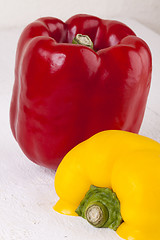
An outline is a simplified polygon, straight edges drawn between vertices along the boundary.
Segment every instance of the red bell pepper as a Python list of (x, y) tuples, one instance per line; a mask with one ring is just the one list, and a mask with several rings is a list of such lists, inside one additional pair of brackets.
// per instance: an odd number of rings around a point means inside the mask
[[(15, 81), (14, 85), (10, 111), (10, 121), (13, 134), (26, 156), (36, 163), (51, 168), (56, 168), (66, 153), (72, 148), (80, 142), (88, 138), (92, 135), (100, 131), (108, 129), (119, 129), (137, 133), (141, 125), (145, 109), (148, 94), (150, 86), (152, 65), (151, 54), (147, 45), (142, 39), (138, 38), (132, 30), (124, 24), (117, 21), (103, 20), (93, 16), (80, 14), (72, 17), (64, 23), (60, 19), (49, 17), (45, 18), (41, 18), (30, 24), (26, 27), (20, 37), (17, 49), (15, 71)], [(76, 34), (84, 34), (89, 36), (93, 43), (93, 49), (86, 46), (71, 43)]]

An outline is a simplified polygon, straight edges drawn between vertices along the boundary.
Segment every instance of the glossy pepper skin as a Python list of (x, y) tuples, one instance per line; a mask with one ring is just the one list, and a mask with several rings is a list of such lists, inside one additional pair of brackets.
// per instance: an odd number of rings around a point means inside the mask
[[(83, 204), (85, 194), (90, 194), (91, 189), (89, 190), (90, 186), (94, 186), (102, 188), (109, 188), (115, 193), (120, 203), (120, 210), (123, 221), (117, 229), (119, 236), (127, 240), (156, 240), (160, 238), (159, 220), (160, 212), (160, 144), (152, 139), (133, 133), (117, 130), (110, 130), (101, 132), (93, 136), (89, 139), (81, 143), (74, 148), (64, 157), (57, 170), (55, 177), (55, 189), (60, 199), (53, 208), (60, 213), (71, 215), (77, 215), (75, 211)], [(98, 202), (101, 201), (101, 197), (99, 198), (96, 196)]]
[[(65, 22), (65, 23), (58, 19), (50, 17), (46, 18), (41, 18), (30, 24), (24, 29), (19, 40), (16, 55), (15, 76), (15, 80), (10, 110), (10, 118), (11, 128), (14, 136), (21, 148), (28, 158), (38, 164), (51, 168), (56, 168), (67, 152), (76, 145), (100, 131), (110, 129), (119, 129), (138, 133), (143, 117), (150, 85), (152, 64), (151, 63), (151, 53), (146, 43), (135, 35), (133, 31), (125, 25), (116, 21), (103, 20), (93, 16), (87, 15), (75, 15)], [(82, 34), (87, 34), (93, 42), (93, 50), (85, 46), (71, 44), (73, 39), (77, 33)]]

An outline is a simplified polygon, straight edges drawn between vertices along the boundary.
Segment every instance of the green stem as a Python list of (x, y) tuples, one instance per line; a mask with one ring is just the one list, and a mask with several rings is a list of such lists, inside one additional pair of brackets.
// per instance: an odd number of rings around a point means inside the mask
[(89, 206), (86, 208), (85, 213), (86, 218), (90, 224), (91, 223), (93, 226), (98, 227), (103, 227), (103, 226), (108, 219), (109, 218), (109, 214), (108, 210), (104, 205), (99, 202), (95, 203), (93, 203)]
[(111, 189), (107, 188), (101, 188), (93, 186), (91, 186), (89, 190), (86, 194), (84, 198), (81, 202), (79, 206), (76, 210), (76, 213), (84, 218), (95, 227), (112, 228), (110, 229), (116, 230), (121, 223), (122, 219), (120, 211), (120, 204), (118, 199), (116, 195)]
[(93, 49), (93, 43), (88, 35), (77, 34), (73, 40), (72, 43), (74, 44), (78, 44), (89, 47), (89, 48)]

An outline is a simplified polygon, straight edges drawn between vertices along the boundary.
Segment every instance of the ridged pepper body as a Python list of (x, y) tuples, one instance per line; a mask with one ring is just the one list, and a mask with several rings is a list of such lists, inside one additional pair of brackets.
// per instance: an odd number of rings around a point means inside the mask
[[(19, 40), (16, 54), (15, 79), (10, 111), (10, 118), (11, 128), (14, 136), (21, 148), (28, 158), (38, 164), (55, 169), (67, 152), (76, 145), (100, 131), (110, 129), (119, 129), (138, 133), (143, 117), (150, 85), (152, 67), (150, 50), (145, 42), (136, 36), (134, 32), (127, 26), (117, 21), (103, 20), (93, 16), (87, 15), (77, 15), (64, 22), (55, 18), (41, 18), (30, 24), (24, 29)], [(73, 39), (77, 33), (82, 34), (86, 34), (91, 38), (94, 50), (84, 46), (71, 44)]]
[[(123, 238), (127, 240), (156, 240), (160, 238), (159, 220), (160, 212), (160, 144), (154, 140), (132, 133), (116, 130), (104, 131), (93, 136), (89, 139), (81, 143), (74, 148), (64, 157), (57, 170), (55, 177), (55, 189), (60, 199), (53, 208), (60, 213), (76, 216), (77, 212), (81, 211), (85, 201), (88, 201), (87, 193), (91, 198), (91, 190), (89, 190), (92, 185), (102, 188), (108, 188), (112, 190), (117, 197), (120, 203), (120, 212), (123, 220), (116, 232)], [(103, 199), (97, 195), (96, 198), (96, 202), (103, 203)], [(116, 217), (117, 219), (117, 212), (113, 213)], [(108, 197), (104, 192), (104, 196)], [(84, 213), (78, 215), (83, 216)], [(93, 199), (91, 202), (94, 203)]]

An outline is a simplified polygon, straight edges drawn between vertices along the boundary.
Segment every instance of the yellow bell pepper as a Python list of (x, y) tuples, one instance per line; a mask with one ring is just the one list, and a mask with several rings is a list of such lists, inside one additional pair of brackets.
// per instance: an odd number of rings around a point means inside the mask
[(60, 213), (71, 215), (79, 215), (85, 218), (93, 225), (97, 227), (109, 227), (117, 231), (119, 236), (127, 240), (156, 240), (160, 239), (160, 230), (159, 226), (160, 222), (160, 144), (152, 139), (132, 133), (116, 130), (110, 130), (98, 133), (89, 139), (81, 143), (71, 150), (63, 159), (59, 166), (55, 176), (55, 189), (60, 199), (53, 208)]

